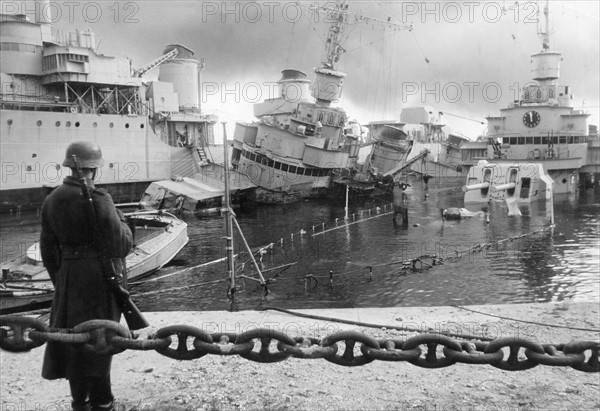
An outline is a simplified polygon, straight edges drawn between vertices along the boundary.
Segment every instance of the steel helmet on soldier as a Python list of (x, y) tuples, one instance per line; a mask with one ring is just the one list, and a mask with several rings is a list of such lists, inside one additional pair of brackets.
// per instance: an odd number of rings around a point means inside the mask
[(79, 142), (74, 142), (69, 145), (66, 151), (65, 159), (62, 165), (66, 167), (74, 168), (77, 167), (73, 159), (73, 155), (75, 155), (79, 162), (79, 166), (82, 168), (101, 168), (104, 163), (100, 147), (95, 143), (87, 141), (77, 141)]

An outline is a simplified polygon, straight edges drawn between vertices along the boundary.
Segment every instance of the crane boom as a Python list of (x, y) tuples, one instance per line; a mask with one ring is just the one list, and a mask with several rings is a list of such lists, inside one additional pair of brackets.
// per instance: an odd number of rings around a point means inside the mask
[(370, 17), (348, 13), (348, 8), (349, 4), (347, 0), (339, 1), (334, 2), (330, 2), (325, 6), (320, 6), (316, 4), (308, 6), (308, 9), (314, 13), (325, 13), (330, 22), (330, 26), (326, 41), (325, 51), (322, 63), (327, 68), (333, 69), (335, 64), (339, 61), (341, 54), (346, 51), (342, 46), (343, 35), (351, 17), (354, 17), (355, 22), (360, 22), (374, 24), (396, 30), (405, 30), (412, 31), (414, 26), (395, 23), (389, 19), (386, 21)]
[(174, 47), (174, 49), (160, 57), (154, 60), (142, 67), (132, 73), (132, 77), (138, 77), (136, 78), (142, 77), (145, 73), (158, 66), (170, 60), (175, 58), (179, 53), (178, 49)]

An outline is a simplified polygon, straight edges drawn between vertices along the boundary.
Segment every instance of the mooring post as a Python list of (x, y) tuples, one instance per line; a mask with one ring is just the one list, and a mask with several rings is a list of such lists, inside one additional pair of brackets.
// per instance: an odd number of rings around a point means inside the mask
[(405, 227), (409, 226), (408, 225), (408, 208), (404, 206), (396, 204), (394, 204), (394, 211), (393, 220), (396, 225), (398, 222), (398, 216), (401, 216), (402, 220), (402, 225)]

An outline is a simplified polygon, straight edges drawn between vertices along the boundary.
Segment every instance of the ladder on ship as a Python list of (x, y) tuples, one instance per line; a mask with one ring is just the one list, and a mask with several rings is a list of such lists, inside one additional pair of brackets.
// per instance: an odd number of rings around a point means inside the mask
[(429, 149), (425, 149), (421, 151), (421, 152), (411, 159), (397, 167), (383, 174), (384, 177), (389, 176), (393, 176), (394, 182), (398, 181), (397, 177), (405, 170), (409, 168), (412, 165), (419, 160), (424, 158), (430, 153)]
[(211, 161), (204, 147), (199, 146), (195, 146), (196, 153), (198, 154), (199, 160), (200, 162), (204, 163), (204, 162), (208, 163), (211, 162)]

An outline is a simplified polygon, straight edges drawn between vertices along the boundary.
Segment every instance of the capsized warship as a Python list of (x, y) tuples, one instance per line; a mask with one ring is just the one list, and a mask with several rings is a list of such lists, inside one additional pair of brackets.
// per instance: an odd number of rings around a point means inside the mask
[[(365, 163), (366, 168), (374, 175), (386, 175), (397, 174), (400, 169), (405, 173), (415, 173), (425, 176), (441, 178), (455, 178), (463, 176), (461, 151), (459, 147), (469, 139), (453, 131), (442, 123), (443, 112), (436, 111), (430, 106), (404, 107), (400, 113), (400, 121), (376, 121), (368, 123), (369, 137), (372, 149)], [(412, 161), (419, 156), (419, 161)]]
[[(281, 203), (297, 201), (302, 198), (320, 196), (328, 194), (333, 185), (335, 177), (356, 168), (360, 149), (362, 145), (360, 129), (350, 123), (344, 109), (333, 105), (341, 98), (346, 74), (337, 70), (335, 66), (344, 50), (341, 44), (350, 18), (347, 2), (339, 2), (333, 7), (323, 9), (331, 22), (326, 39), (324, 56), (321, 67), (315, 69), (316, 78), (313, 84), (301, 70), (289, 69), (283, 70), (279, 83), (279, 96), (254, 105), (255, 124), (236, 124), (232, 157), (232, 167), (245, 175), (256, 185), (255, 201), (265, 203)], [(401, 27), (392, 23), (378, 21), (363, 16), (355, 21)]]

